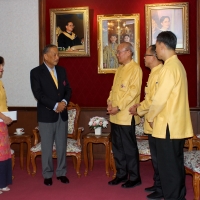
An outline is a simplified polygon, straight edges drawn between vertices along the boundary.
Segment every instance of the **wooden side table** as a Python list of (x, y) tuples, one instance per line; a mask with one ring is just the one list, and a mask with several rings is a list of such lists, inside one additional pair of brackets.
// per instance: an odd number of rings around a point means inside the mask
[(84, 173), (86, 177), (88, 173), (88, 144), (89, 142), (89, 147), (90, 165), (90, 170), (94, 169), (93, 168), (93, 155), (92, 144), (95, 143), (102, 143), (104, 144), (106, 149), (105, 160), (106, 175), (109, 177), (109, 169), (110, 153), (110, 149), (109, 145), (110, 141), (110, 133), (103, 133), (100, 135), (96, 135), (93, 133), (89, 133), (83, 136), (83, 141), (84, 145), (83, 146), (84, 159), (85, 167), (85, 171)]
[(23, 147), (23, 143), (26, 143), (27, 145), (27, 171), (29, 175), (30, 173), (30, 156), (31, 140), (31, 136), (27, 134), (22, 134), (24, 135), (14, 135), (10, 136), (10, 142), (11, 144), (15, 143), (19, 143), (20, 145), (20, 165), (23, 170), (23, 154), (24, 150)]

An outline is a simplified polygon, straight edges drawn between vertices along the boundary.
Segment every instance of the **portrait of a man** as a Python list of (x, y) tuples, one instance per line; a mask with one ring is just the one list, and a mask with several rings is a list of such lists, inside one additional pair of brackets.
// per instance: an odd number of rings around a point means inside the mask
[(50, 34), (51, 44), (53, 44), (57, 46), (59, 51), (59, 56), (62, 57), (83, 57), (90, 56), (90, 39), (89, 16), (89, 8), (87, 7), (76, 7), (72, 8), (64, 8), (50, 9)]
[[(59, 50), (62, 51), (78, 51), (79, 49), (83, 49), (83, 45), (80, 38), (84, 38), (83, 19), (83, 14), (68, 14), (64, 15), (57, 15), (56, 17), (56, 21), (57, 29), (56, 27), (57, 39), (57, 45)], [(74, 32), (77, 31), (76, 33)]]

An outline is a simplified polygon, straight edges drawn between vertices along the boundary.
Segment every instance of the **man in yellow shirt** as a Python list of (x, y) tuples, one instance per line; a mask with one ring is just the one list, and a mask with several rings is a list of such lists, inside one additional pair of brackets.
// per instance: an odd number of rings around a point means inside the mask
[(154, 193), (147, 195), (148, 198), (151, 198), (152, 195), (157, 198), (161, 198), (163, 197), (160, 179), (158, 169), (155, 138), (151, 136), (152, 132), (152, 129), (146, 119), (150, 107), (152, 102), (152, 100), (158, 86), (158, 75), (163, 66), (163, 62), (157, 58), (156, 53), (155, 51), (156, 47), (155, 45), (150, 45), (152, 46), (148, 47), (144, 56), (145, 66), (149, 68), (151, 72), (149, 76), (148, 81), (145, 88), (145, 99), (139, 104), (137, 104), (133, 106), (129, 109), (130, 114), (135, 115), (145, 116), (144, 127), (144, 133), (148, 134), (149, 145), (151, 154), (153, 169), (154, 167), (154, 178), (153, 176), (154, 181), (154, 185), (151, 187), (145, 188), (145, 191), (152, 192)]
[(116, 185), (122, 182), (126, 182), (121, 186), (124, 188), (129, 188), (141, 184), (141, 180), (139, 170), (139, 156), (136, 139), (135, 132), (135, 124), (139, 123), (139, 116), (133, 117), (128, 112), (129, 108), (140, 101), (140, 97), (142, 80), (142, 71), (140, 67), (137, 63), (132, 60), (132, 56), (134, 51), (133, 47), (129, 42), (125, 42), (118, 45), (117, 50), (117, 56), (118, 60), (121, 65), (117, 70), (114, 79), (113, 84), (107, 103), (108, 105), (107, 110), (110, 115), (111, 128), (112, 142), (112, 148), (114, 156), (117, 171), (116, 178), (108, 182), (109, 185)]
[(177, 41), (175, 34), (170, 31), (166, 31), (160, 33), (157, 37), (156, 46), (156, 50), (158, 58), (164, 61), (164, 65), (159, 74), (158, 83), (158, 87), (155, 94), (146, 119), (150, 124), (153, 129), (152, 137), (155, 137), (156, 143), (156, 148), (158, 167), (164, 199), (167, 200), (185, 200), (186, 191), (185, 184), (184, 156), (183, 155), (184, 139), (193, 136), (193, 131), (191, 121), (188, 99), (188, 89), (186, 73), (184, 67), (178, 58), (175, 52)]

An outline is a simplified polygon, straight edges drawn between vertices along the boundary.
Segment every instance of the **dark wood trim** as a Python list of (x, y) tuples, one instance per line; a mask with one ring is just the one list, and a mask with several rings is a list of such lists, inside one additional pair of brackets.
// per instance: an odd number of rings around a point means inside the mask
[(197, 107), (200, 107), (200, 0), (197, 0)]
[(46, 0), (38, 0), (39, 8), (38, 7), (39, 11), (39, 60), (40, 64), (43, 63), (43, 56), (42, 51), (46, 45), (46, 29), (45, 25), (46, 17)]

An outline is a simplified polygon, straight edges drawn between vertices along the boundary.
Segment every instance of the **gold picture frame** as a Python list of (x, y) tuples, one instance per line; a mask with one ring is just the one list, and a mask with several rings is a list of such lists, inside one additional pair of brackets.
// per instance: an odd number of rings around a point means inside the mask
[(171, 31), (177, 36), (177, 41), (176, 52), (179, 54), (188, 54), (190, 53), (189, 48), (189, 6), (188, 2), (181, 2), (179, 3), (174, 3), (152, 4), (145, 4), (145, 11), (146, 33), (146, 47), (148, 47), (152, 44), (155, 44), (157, 35), (162, 31), (170, 30)]
[[(101, 74), (111, 73), (115, 73), (117, 68), (119, 67), (116, 55), (116, 51), (117, 45), (121, 43), (125, 40), (125, 41), (129, 41), (133, 46), (135, 51), (134, 52), (133, 58), (139, 65), (140, 57), (140, 35), (139, 28), (140, 16), (137, 12), (137, 14), (129, 14), (123, 15), (125, 14), (103, 15), (97, 15), (98, 27), (98, 38), (97, 42), (98, 52), (98, 73)], [(112, 48), (111, 45), (111, 41), (113, 37), (115, 37), (113, 42), (112, 40)]]
[[(51, 43), (56, 45), (57, 47), (58, 45), (59, 52), (59, 56), (64, 57), (86, 57), (90, 56), (90, 37), (89, 32), (90, 34), (89, 21), (89, 8), (87, 7), (75, 7), (73, 8), (64, 8), (50, 9), (50, 37)], [(72, 32), (76, 34), (72, 34), (71, 38), (70, 36), (66, 31), (66, 26), (70, 21), (73, 26)], [(70, 38), (70, 44), (63, 38), (67, 38), (65, 37)], [(71, 45), (72, 43), (75, 45)]]

